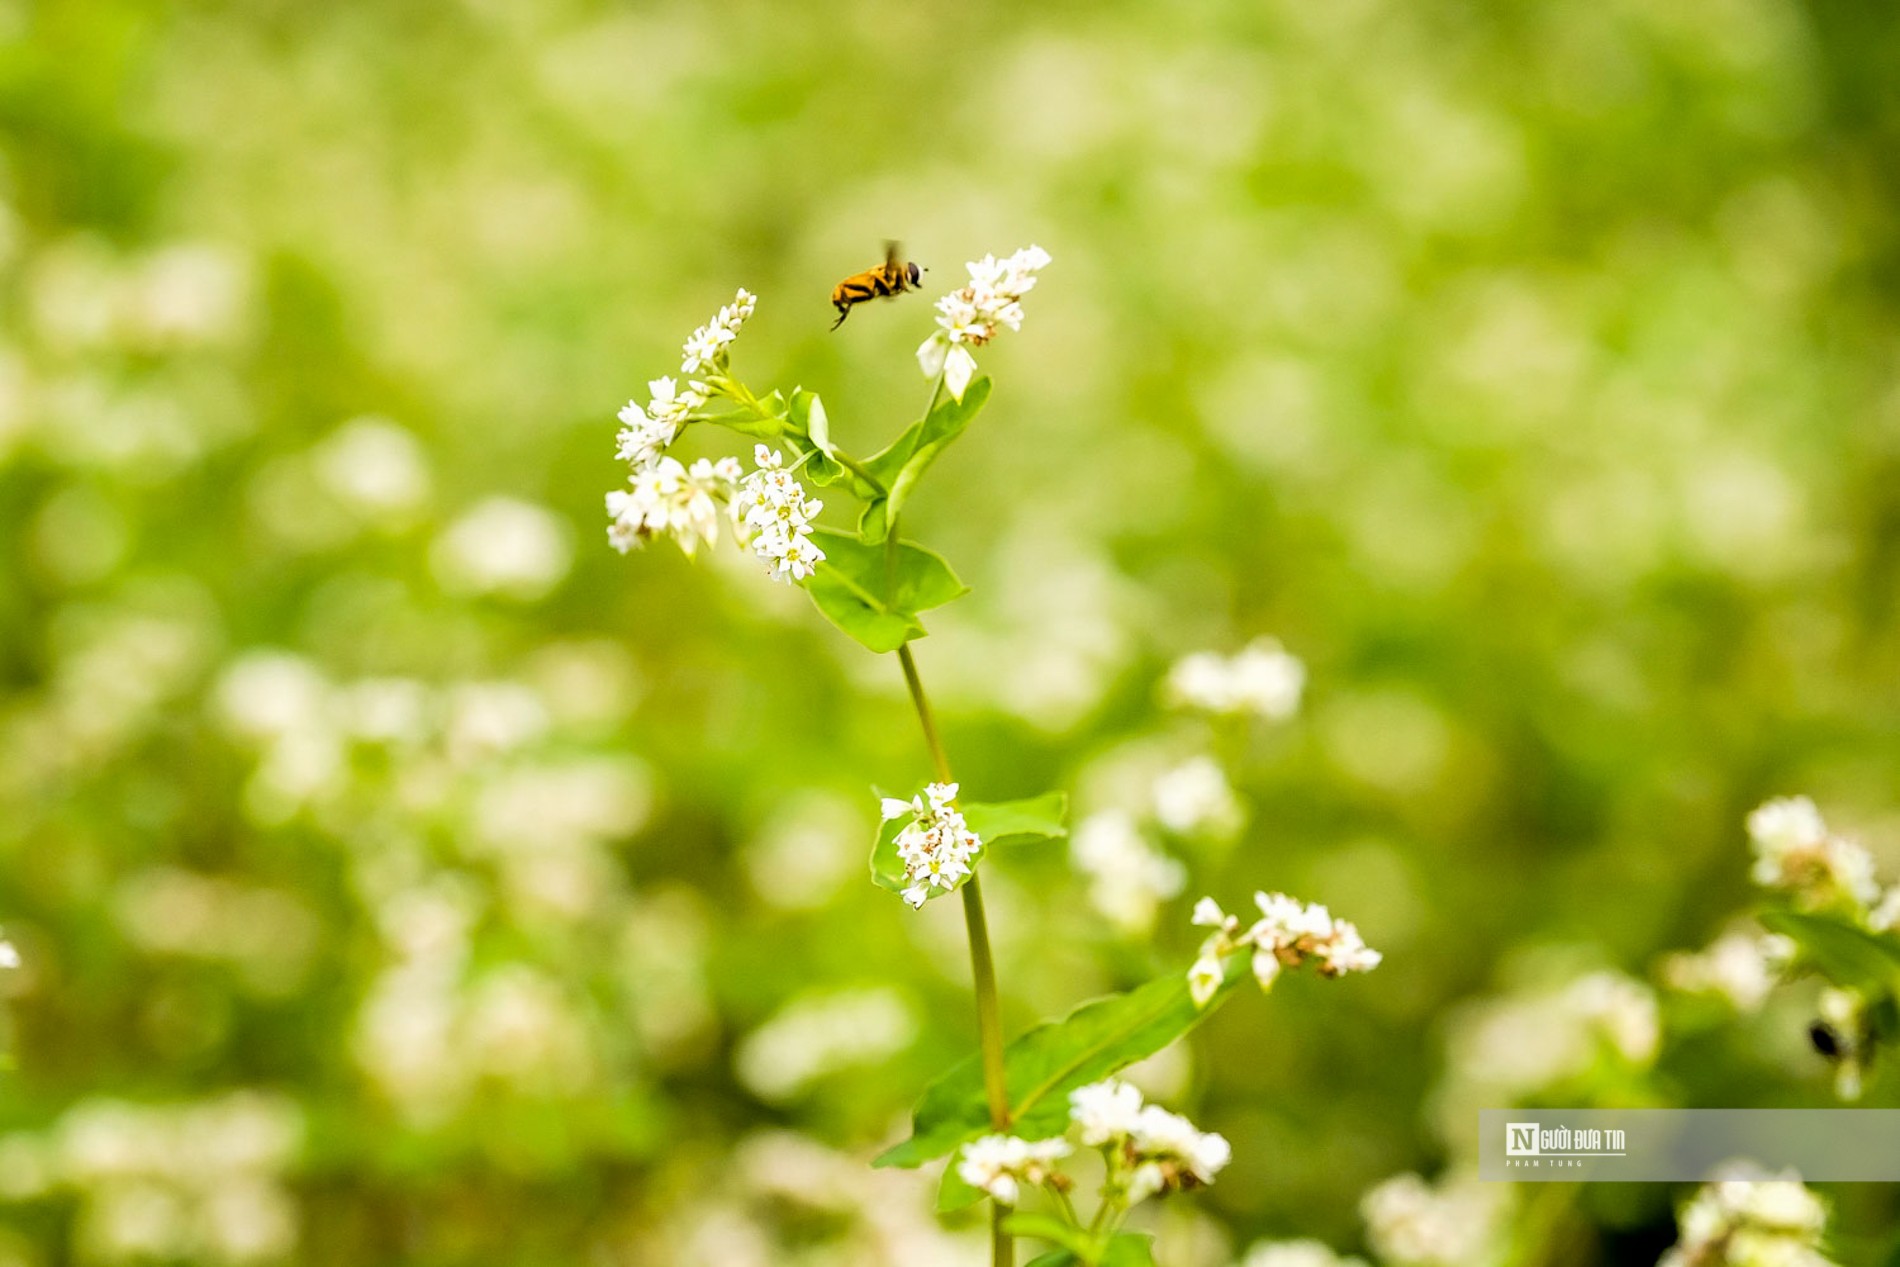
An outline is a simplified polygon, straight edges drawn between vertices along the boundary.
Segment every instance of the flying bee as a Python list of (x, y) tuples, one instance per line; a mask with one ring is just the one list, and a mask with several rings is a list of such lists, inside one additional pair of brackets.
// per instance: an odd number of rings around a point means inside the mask
[(843, 323), (854, 305), (879, 297), (891, 297), (920, 287), (922, 270), (916, 263), (900, 260), (898, 242), (887, 240), (885, 261), (881, 265), (846, 278), (834, 288), (830, 301), (840, 314), (831, 329), (835, 330)]

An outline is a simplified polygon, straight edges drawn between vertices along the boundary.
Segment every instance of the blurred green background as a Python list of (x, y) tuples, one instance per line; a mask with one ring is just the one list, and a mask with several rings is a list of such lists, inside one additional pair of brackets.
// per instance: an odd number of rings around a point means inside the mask
[[(0, 21), (0, 919), (25, 962), (4, 979), (10, 1071), (0, 1078), (0, 1263), (525, 1264), (978, 1262), (981, 1231), (934, 1220), (929, 1176), (866, 1170), (924, 1081), (975, 1043), (955, 904), (911, 912), (865, 877), (877, 786), (914, 787), (928, 769), (894, 662), (865, 654), (729, 546), (694, 565), (665, 544), (625, 560), (604, 544), (616, 410), (740, 284), (761, 296), (733, 363), (749, 384), (819, 390), (846, 447), (873, 451), (925, 404), (913, 352), (964, 260), (1037, 242), (1053, 255), (1022, 329), (984, 350), (996, 396), (905, 517), (976, 588), (917, 647), (965, 787), (987, 800), (1069, 787), (1085, 817), (1195, 754), (1218, 754), (1245, 825), (1160, 839), (1190, 877), (1154, 920), (1106, 918), (1063, 849), (1001, 858), (987, 882), (1011, 1029), (1188, 961), (1192, 898), (1280, 888), (1330, 904), (1388, 956), (1374, 975), (1240, 999), (1144, 1078), (1237, 1152), (1218, 1185), (1165, 1211), (1163, 1263), (1218, 1267), (1263, 1235), (1363, 1245), (1359, 1193), (1395, 1172), (1457, 1165), (1458, 1039), (1470, 999), (1705, 944), (1749, 898), (1741, 817), (1766, 795), (1805, 790), (1891, 864), (1900, 861), (1900, 75), (1900, 17), (1866, 0), (1382, 0), (1053, 4), (158, 3), (7, 0)], [(1574, 1092), (1684, 1103), (1831, 1102), (1794, 1006), (1695, 1031), (1627, 1085)], [(1156, 685), (1176, 656), (1276, 635), (1311, 671), (1298, 719), (1211, 733), (1159, 706)], [(1530, 1237), (1527, 1261), (1648, 1262), (1673, 1237), (1666, 1190), (1592, 1191)], [(924, 297), (871, 306), (829, 334), (831, 284), (876, 260), (887, 236), (930, 269)], [(1864, 1189), (1844, 1215), (1874, 1237), (1892, 1206)]]

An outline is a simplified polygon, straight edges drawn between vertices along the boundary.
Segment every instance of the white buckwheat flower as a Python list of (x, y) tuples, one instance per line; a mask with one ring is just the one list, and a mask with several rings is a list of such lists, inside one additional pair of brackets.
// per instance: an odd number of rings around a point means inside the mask
[(896, 836), (896, 850), (906, 869), (906, 886), (901, 895), (912, 908), (920, 908), (934, 892), (947, 893), (971, 873), (973, 861), (983, 843), (953, 804), (960, 788), (958, 784), (932, 783), (925, 788), (923, 795), (908, 802), (886, 797), (881, 803), (882, 815), (886, 822), (909, 815), (913, 818)]
[(1023, 315), (1021, 299), (1035, 285), (1039, 271), (1050, 262), (1049, 254), (1033, 244), (1000, 261), (990, 254), (967, 265), (970, 284), (940, 299), (936, 305), (938, 330), (918, 348), (918, 360), (926, 377), (944, 376), (945, 384), (954, 398), (960, 401), (977, 368), (969, 349), (986, 344), (1002, 328), (1019, 329)]
[(726, 350), (755, 309), (756, 297), (741, 287), (737, 292), (732, 304), (724, 306), (713, 319), (693, 332), (682, 347), (682, 373), (693, 374), (704, 368), (720, 368), (727, 354)]
[(636, 401), (630, 401), (616, 415), (623, 426), (617, 437), (616, 455), (631, 465), (636, 472), (653, 465), (672, 443), (691, 416), (706, 404), (708, 393), (705, 383), (691, 382), (682, 391), (670, 376), (649, 382), (651, 402), (644, 408)]
[(1296, 967), (1310, 958), (1316, 962), (1321, 976), (1332, 977), (1375, 969), (1383, 959), (1379, 952), (1368, 947), (1354, 924), (1333, 918), (1324, 905), (1303, 903), (1282, 893), (1254, 895), (1262, 917), (1242, 933), (1238, 919), (1225, 913), (1212, 898), (1202, 897), (1193, 910), (1192, 923), (1216, 929), (1204, 942), (1188, 974), (1189, 989), (1197, 1006), (1205, 1007), (1224, 983), (1224, 958), (1239, 951), (1251, 948), (1251, 968), (1262, 990), (1270, 988), (1283, 969)]
[(1168, 674), (1164, 694), (1175, 705), (1219, 715), (1254, 715), (1279, 722), (1297, 713), (1307, 674), (1302, 661), (1286, 652), (1276, 639), (1262, 636), (1231, 658), (1211, 652), (1195, 652), (1177, 661)]
[(1138, 1089), (1113, 1078), (1080, 1088), (1070, 1094), (1071, 1121), (1084, 1145), (1110, 1149), (1112, 1166), (1117, 1162), (1129, 1167), (1126, 1196), (1131, 1205), (1164, 1190), (1209, 1183), (1232, 1157), (1228, 1140), (1216, 1133), (1200, 1131), (1184, 1117), (1144, 1103)]
[(1070, 1095), (1071, 1119), (1083, 1144), (1090, 1147), (1104, 1146), (1133, 1132), (1143, 1107), (1143, 1100), (1139, 1090), (1130, 1084), (1112, 1078), (1076, 1089)]
[(1073, 1151), (1067, 1141), (1059, 1137), (1036, 1141), (1001, 1135), (989, 1135), (964, 1145), (958, 1165), (958, 1175), (967, 1183), (985, 1192), (1002, 1204), (1013, 1205), (1018, 1201), (1022, 1185), (1036, 1186), (1059, 1178), (1054, 1165)]
[(1201, 1132), (1186, 1118), (1151, 1104), (1143, 1108), (1130, 1135), (1130, 1144), (1138, 1159), (1129, 1194), (1131, 1203), (1172, 1186), (1210, 1183), (1231, 1158), (1231, 1147), (1224, 1137), (1214, 1132)]
[(1826, 1206), (1796, 1178), (1723, 1179), (1702, 1187), (1679, 1214), (1679, 1241), (1660, 1261), (1657, 1267), (1715, 1267), (1719, 1265), (1791, 1267), (1831, 1267), (1831, 1261), (1818, 1250), (1827, 1219)]
[(755, 446), (755, 470), (744, 477), (730, 505), (737, 532), (759, 558), (768, 564), (773, 577), (790, 582), (807, 578), (826, 555), (810, 540), (811, 520), (822, 510), (823, 502), (808, 499), (801, 483), (784, 467), (781, 454), (762, 444)]
[(1763, 887), (1786, 890), (1805, 903), (1822, 905), (1841, 898), (1863, 908), (1879, 900), (1880, 891), (1872, 858), (1862, 846), (1831, 834), (1814, 804), (1807, 796), (1773, 799), (1752, 811), (1746, 825), (1756, 855), (1750, 877)]
[(736, 461), (728, 457), (715, 462), (700, 458), (689, 469), (673, 458), (664, 456), (630, 476), (630, 489), (608, 492), (605, 505), (613, 521), (608, 530), (610, 544), (623, 553), (641, 547), (653, 536), (671, 535), (689, 557), (701, 543), (712, 545), (717, 539), (718, 501), (730, 497), (741, 472)]

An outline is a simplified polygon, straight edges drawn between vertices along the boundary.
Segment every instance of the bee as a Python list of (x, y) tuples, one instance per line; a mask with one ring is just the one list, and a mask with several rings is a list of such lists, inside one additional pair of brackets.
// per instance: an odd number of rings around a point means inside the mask
[(891, 297), (920, 287), (922, 270), (916, 263), (899, 259), (899, 243), (887, 240), (885, 260), (882, 265), (847, 277), (834, 288), (830, 301), (840, 314), (831, 329), (835, 330), (843, 323), (854, 305), (879, 297)]

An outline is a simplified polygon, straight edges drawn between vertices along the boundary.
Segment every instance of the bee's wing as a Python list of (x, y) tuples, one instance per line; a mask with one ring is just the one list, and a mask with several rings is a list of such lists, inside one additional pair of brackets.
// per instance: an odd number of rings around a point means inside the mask
[(898, 264), (900, 253), (900, 244), (897, 240), (885, 239), (885, 264), (888, 269), (894, 267)]

